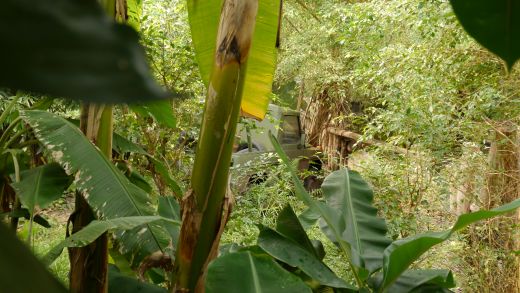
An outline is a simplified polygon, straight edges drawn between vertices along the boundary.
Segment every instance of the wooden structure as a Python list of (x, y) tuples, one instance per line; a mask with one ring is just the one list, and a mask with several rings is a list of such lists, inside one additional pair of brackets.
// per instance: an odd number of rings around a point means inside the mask
[[(348, 160), (348, 156), (352, 153), (358, 142), (361, 139), (362, 135), (349, 131), (333, 127), (328, 127), (325, 134), (322, 139), (321, 143), (321, 147), (326, 156), (327, 162), (326, 168), (330, 170), (336, 170), (341, 166), (347, 165)], [(358, 144), (357, 147), (372, 146), (377, 146), (386, 148), (393, 152), (400, 154), (410, 154), (409, 150), (388, 144), (388, 143), (382, 141), (370, 139), (371, 140), (365, 140)]]

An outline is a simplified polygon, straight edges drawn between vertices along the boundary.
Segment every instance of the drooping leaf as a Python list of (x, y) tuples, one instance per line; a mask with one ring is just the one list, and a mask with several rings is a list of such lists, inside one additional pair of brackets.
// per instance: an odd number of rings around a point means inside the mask
[(133, 170), (129, 170), (131, 171), (127, 174), (127, 178), (131, 181), (130, 182), (144, 190), (145, 192), (149, 194), (151, 193), (153, 189), (152, 187), (144, 177), (137, 172)]
[(143, 282), (136, 279), (128, 276), (121, 273), (119, 269), (114, 265), (109, 264), (108, 271), (108, 292), (111, 293), (167, 293), (168, 291), (164, 288), (148, 283)]
[(291, 239), (286, 238), (278, 232), (266, 227), (261, 227), (258, 239), (258, 245), (265, 251), (275, 258), (293, 267), (297, 267), (310, 277), (320, 282), (320, 284), (336, 288), (346, 288), (354, 290), (357, 288), (348, 284), (343, 280), (335, 275), (318, 257), (314, 252), (314, 250), (311, 246), (312, 251), (310, 251), (305, 247)]
[[(169, 219), (181, 222), (181, 218), (180, 205), (174, 197), (161, 196), (159, 197), (158, 210), (158, 215)], [(178, 243), (178, 240), (180, 232), (180, 227), (174, 223), (166, 222), (165, 221), (164, 225), (170, 236), (174, 247), (176, 247)]]
[(154, 166), (155, 170), (161, 177), (166, 183), (170, 189), (174, 192), (176, 197), (180, 199), (184, 195), (184, 191), (181, 187), (177, 182), (172, 176), (170, 172), (164, 163), (147, 153), (143, 148), (138, 145), (115, 133), (114, 132), (113, 141), (113, 148), (119, 153), (123, 153), (128, 152), (140, 154), (145, 156), (151, 161)]
[[(444, 289), (455, 287), (455, 282), (451, 271), (447, 270), (440, 270), (431, 269), (427, 270), (406, 270), (392, 285), (387, 288), (385, 292), (399, 292), (405, 293), (417, 291), (418, 292), (444, 292)], [(374, 289), (380, 288), (383, 278), (382, 273), (379, 273), (369, 281)], [(423, 290), (418, 290), (420, 288)]]
[(173, 112), (172, 106), (169, 100), (164, 100), (160, 101), (156, 101), (144, 103), (135, 104), (130, 106), (131, 109), (142, 116), (151, 116), (157, 123), (166, 127), (172, 128), (176, 128), (176, 119)]
[(277, 218), (276, 225), (276, 231), (285, 237), (297, 243), (305, 249), (310, 253), (318, 257), (318, 253), (314, 249), (313, 245), (311, 241), (308, 237), (299, 220), (295, 213), (290, 205), (286, 205), (279, 214)]
[[(0, 223), (0, 283), (2, 292), (19, 293), (33, 292), (52, 293), (65, 293), (67, 290), (45, 268), (24, 244), (2, 223)], [(30, 275), (30, 281), (27, 280)]]
[[(336, 242), (341, 251), (350, 259), (352, 259), (350, 244), (343, 239), (342, 235), (345, 229), (341, 227), (342, 220), (340, 214), (331, 207), (322, 202), (313, 199), (311, 195), (306, 191), (296, 171), (294, 166), (289, 158), (284, 152), (276, 138), (270, 132), (269, 136), (275, 150), (281, 159), (286, 168), (291, 173), (291, 178), (295, 186), (296, 196), (312, 210), (321, 217), (328, 226), (330, 231), (330, 234)], [(348, 262), (351, 268), (356, 277), (356, 280), (364, 279), (368, 277), (368, 271), (354, 266), (352, 262)]]
[(130, 182), (142, 189), (147, 193), (151, 193), (153, 188), (152, 187), (144, 177), (137, 172), (132, 169), (128, 163), (117, 162), (116, 165), (121, 172), (128, 178)]
[[(258, 10), (255, 29), (248, 61), (243, 97), (241, 106), (243, 113), (258, 119), (264, 118), (269, 103), (273, 77), (276, 63), (276, 39), (278, 27), (278, 18), (280, 10), (280, 0), (258, 1)], [(216, 49), (217, 31), (221, 12), (222, 0), (208, 1), (188, 0), (189, 20), (192, 34), (192, 38), (201, 75), (206, 87), (208, 87)]]
[(41, 0), (37, 1), (23, 0), (7, 0), (2, 2), (0, 13), (0, 39), (5, 40), (0, 47), (0, 86), (33, 91), (63, 97), (107, 103), (127, 103), (168, 98), (168, 94), (156, 84), (149, 72), (144, 53), (138, 42), (138, 34), (128, 26), (117, 24), (106, 16), (96, 1)]
[[(328, 206), (329, 206), (337, 213), (339, 222), (333, 224), (337, 224), (336, 230), (340, 230), (342, 239), (350, 244), (352, 261), (357, 267), (366, 269), (371, 273), (382, 267), (383, 253), (385, 249), (392, 241), (386, 237), (387, 228), (385, 221), (377, 216), (377, 209), (372, 206), (373, 197), (373, 193), (371, 189), (358, 173), (346, 169), (342, 169), (334, 172), (327, 176), (322, 185), (322, 190)], [(323, 223), (322, 229), (327, 236), (334, 242), (338, 242), (334, 234), (330, 231), (330, 227), (328, 223)]]
[[(68, 174), (74, 174), (76, 179), (76, 185), (100, 219), (114, 219), (122, 217), (155, 215), (148, 196), (141, 188), (131, 184), (128, 180), (81, 132), (77, 127), (63, 118), (44, 111), (33, 110), (23, 112), (23, 118), (34, 130), (36, 136), (48, 150), (55, 160), (62, 165)], [(162, 251), (169, 244), (169, 238), (164, 228), (156, 224), (147, 224), (147, 229), (139, 235), (136, 229), (125, 232), (120, 239), (120, 247), (135, 267), (144, 257), (157, 251)]]
[(60, 197), (71, 182), (70, 178), (61, 167), (58, 163), (52, 163), (29, 169), (21, 172), (20, 176), (21, 178), (20, 182), (16, 182), (11, 184), (19, 197), (21, 202), (28, 210), (30, 214), (34, 214), (35, 207), (36, 208), (42, 209), (48, 206), (51, 202)]
[(170, 172), (164, 163), (150, 156), (149, 155), (149, 160), (151, 161), (154, 166), (155, 170), (161, 177), (172, 191), (178, 199), (181, 199), (185, 193), (183, 189), (178, 183), (172, 176)]
[(505, 61), (510, 70), (520, 56), (520, 2), (513, 0), (450, 0), (452, 7), (460, 22), (466, 31), (482, 45)]
[[(0, 217), (4, 216), (8, 216), (12, 218), (20, 218), (22, 217), (28, 220), (30, 220), (31, 216), (28, 209), (24, 208), (19, 209), (9, 212), (0, 214)], [(49, 222), (44, 218), (40, 215), (35, 215), (33, 219), (36, 223), (46, 228), (50, 228), (51, 226)]]
[(243, 252), (230, 253), (218, 258), (209, 264), (206, 282), (206, 292), (211, 293), (219, 293), (223, 292), (232, 293), (258, 293), (262, 292), (277, 293), (298, 293), (311, 292), (311, 289), (304, 284), (299, 278), (286, 271), (275, 262), (271, 257), (263, 255), (256, 255), (248, 251)]
[(321, 215), (314, 210), (310, 208), (308, 208), (302, 213), (298, 216), (298, 218), (304, 229), (305, 230), (307, 230), (315, 225), (318, 221)]
[(473, 223), (508, 213), (515, 210), (520, 207), (520, 199), (490, 210), (483, 210), (459, 216), (455, 224), (451, 229), (440, 232), (430, 232), (413, 236), (407, 238), (394, 241), (384, 252), (384, 258), (383, 271), (384, 275), (383, 288), (387, 288), (392, 285), (407, 268), (424, 253), (432, 247), (448, 239), (455, 232), (464, 228)]
[[(61, 254), (62, 250), (67, 247), (83, 247), (91, 243), (108, 230), (129, 230), (143, 225), (162, 220), (163, 221), (167, 221), (179, 225), (180, 222), (168, 219), (158, 216), (136, 216), (134, 217), (123, 217), (110, 220), (99, 221), (97, 220), (93, 221), (84, 228), (68, 237), (50, 250), (45, 256), (43, 261), (47, 266), (53, 263), (57, 257)], [(138, 237), (146, 232), (148, 228), (143, 226), (139, 231), (141, 232), (136, 235)]]

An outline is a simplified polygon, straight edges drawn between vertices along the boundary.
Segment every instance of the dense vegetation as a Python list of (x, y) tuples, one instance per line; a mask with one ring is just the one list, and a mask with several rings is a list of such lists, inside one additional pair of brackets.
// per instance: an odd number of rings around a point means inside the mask
[[(64, 9), (49, 19), (43, 6), (32, 8), (43, 18), (31, 28), (41, 27), (44, 44), (37, 37), (5, 46), (0, 63), (13, 74), (0, 73), (0, 217), (60, 281), (56, 282), (22, 245), (0, 225), (3, 242), (0, 246), (0, 292), (27, 292), (41, 285), (54, 293), (66, 287), (73, 292), (163, 292), (175, 290), (218, 292), (446, 292), (520, 292), (520, 214), (515, 209), (520, 206), (520, 73), (514, 63), (520, 55), (520, 8), (514, 4), (506, 10), (483, 0), (468, 8), (463, 0), (284, 1), (278, 19), (279, 0), (260, 1), (255, 32), (248, 39), (246, 16), (234, 43), (225, 38), (226, 17), (220, 1), (209, 1), (201, 6), (193, 1), (169, 0), (99, 1), (111, 18), (138, 31), (140, 38), (126, 26), (107, 20), (95, 3), (77, 5), (61, 0)], [(269, 102), (301, 111), (307, 142), (324, 151), (330, 150), (329, 127), (347, 130), (362, 135), (347, 153), (328, 153), (320, 158), (338, 160), (340, 165), (322, 161), (323, 169), (299, 172), (273, 136), (277, 154), (265, 154), (228, 171), (238, 114), (261, 119)], [(11, 2), (0, 18), (12, 20), (13, 32), (0, 31), (3, 40), (28, 31), (22, 22), (15, 22), (10, 14), (29, 8), (27, 1)], [(67, 14), (74, 10), (93, 23), (90, 40), (72, 36), (82, 34), (81, 19)], [(301, 179), (311, 177), (324, 182), (321, 189), (306, 191)], [(21, 265), (33, 267), (34, 283), (24, 281)], [(486, 12), (510, 16), (510, 23), (487, 19)], [(70, 31), (50, 20), (59, 17), (69, 20)], [(256, 0), (233, 6), (248, 12)], [(41, 48), (38, 56), (15, 46)], [(239, 124), (248, 127), (254, 124), (250, 118), (241, 118)], [(47, 30), (67, 36), (60, 39)], [(146, 60), (151, 72), (143, 70)], [(40, 61), (50, 55), (49, 63)]]

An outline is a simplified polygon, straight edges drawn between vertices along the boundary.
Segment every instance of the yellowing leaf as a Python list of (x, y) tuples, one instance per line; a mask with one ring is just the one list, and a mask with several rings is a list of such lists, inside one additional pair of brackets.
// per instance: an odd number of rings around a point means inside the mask
[[(259, 1), (258, 11), (255, 30), (249, 55), (241, 109), (244, 116), (251, 116), (260, 120), (264, 118), (269, 102), (277, 55), (276, 45), (280, 0)], [(202, 1), (198, 0), (188, 0), (188, 9), (192, 38), (201, 75), (207, 88), (213, 65), (216, 46), (216, 38), (223, 0)]]

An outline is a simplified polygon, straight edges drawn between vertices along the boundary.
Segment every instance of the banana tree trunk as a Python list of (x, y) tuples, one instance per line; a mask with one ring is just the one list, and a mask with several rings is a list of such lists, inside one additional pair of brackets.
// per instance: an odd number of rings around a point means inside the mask
[[(69, 248), (70, 274), (70, 278), (69, 283), (70, 291), (75, 293), (100, 292), (107, 292), (108, 285), (107, 278), (108, 252), (108, 237), (106, 232), (89, 245), (81, 248)], [(98, 146), (103, 153), (110, 159), (112, 151), (112, 107), (85, 103), (82, 105), (80, 123), (80, 128), (85, 135)], [(75, 201), (75, 210), (68, 220), (72, 223), (72, 234), (86, 226), (92, 221), (96, 219), (94, 212), (81, 194), (77, 191)]]
[[(106, 232), (89, 245), (81, 248), (69, 248), (70, 273), (69, 284), (70, 291), (76, 293), (107, 292), (108, 288), (108, 236)], [(87, 138), (97, 145), (103, 154), (110, 159), (112, 154), (113, 113), (112, 106), (84, 103), (81, 107), (80, 128)], [(72, 223), (72, 233), (76, 232), (88, 225), (91, 221), (96, 220), (96, 216), (82, 194), (77, 191), (75, 201), (75, 209), (68, 220)], [(114, 18), (122, 22), (126, 21), (126, 0), (99, 0), (100, 4), (109, 16)]]
[(228, 179), (230, 162), (236, 127), (239, 115), (248, 56), (258, 8), (258, 0), (224, 0), (217, 38), (217, 46), (213, 68), (208, 89), (204, 114), (192, 177), (191, 189), (186, 193), (182, 203), (182, 217), (183, 221), (177, 253), (175, 268), (176, 292), (204, 292), (204, 282), (207, 265), (217, 254), (220, 237), (229, 216), (231, 205), (231, 195), (228, 188)]

